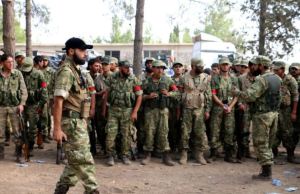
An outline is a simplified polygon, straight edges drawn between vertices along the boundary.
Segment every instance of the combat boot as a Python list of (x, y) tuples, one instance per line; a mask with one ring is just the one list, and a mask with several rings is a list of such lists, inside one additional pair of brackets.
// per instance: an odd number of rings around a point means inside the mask
[(211, 148), (210, 153), (210, 157), (212, 161), (216, 161), (217, 159), (217, 149), (215, 148)]
[(296, 160), (294, 154), (294, 149), (292, 148), (287, 148), (287, 160), (289, 163), (300, 164), (300, 161)]
[(114, 161), (114, 157), (111, 155), (110, 155), (106, 163), (108, 166), (114, 166), (115, 165)]
[(257, 175), (253, 175), (252, 178), (252, 179), (257, 180), (267, 180), (265, 181), (271, 180), (272, 176), (272, 172), (271, 165), (264, 165), (263, 167), (262, 165), (261, 173)]
[(151, 158), (151, 152), (145, 152), (145, 157), (141, 162), (142, 165), (146, 165), (150, 162)]
[(124, 155), (122, 157), (122, 162), (126, 165), (130, 165), (131, 163), (128, 157)]
[(69, 190), (69, 186), (67, 185), (58, 185), (60, 186), (56, 186), (56, 188), (54, 194), (67, 194), (68, 190)]
[(25, 158), (22, 157), (22, 145), (16, 145), (16, 162), (22, 164), (26, 163), (25, 162)]
[(279, 148), (275, 147), (273, 148), (272, 149), (272, 150), (274, 158), (278, 156), (278, 149)]
[(232, 156), (232, 150), (233, 152), (232, 148), (230, 148), (229, 146), (225, 148), (225, 154), (224, 161), (231, 163), (236, 163), (236, 161)]
[(97, 190), (93, 190), (91, 194), (100, 194), (100, 192), (96, 189)]
[(202, 165), (206, 165), (207, 163), (207, 162), (204, 157), (203, 154), (203, 152), (197, 150), (196, 152), (195, 150), (195, 156), (194, 156), (196, 160), (196, 162), (202, 164)]
[(244, 153), (245, 150), (243, 146), (241, 145), (239, 146), (238, 147), (237, 154), (236, 155), (237, 163), (242, 163), (242, 162), (244, 159), (244, 155), (245, 151)]
[(4, 159), (4, 145), (2, 144), (0, 144), (0, 160)]
[(170, 156), (169, 152), (164, 152), (163, 155), (162, 160), (165, 165), (170, 166), (174, 166), (175, 164), (172, 160)]
[(181, 152), (179, 163), (180, 164), (185, 165), (187, 162), (187, 150), (185, 149), (184, 148)]

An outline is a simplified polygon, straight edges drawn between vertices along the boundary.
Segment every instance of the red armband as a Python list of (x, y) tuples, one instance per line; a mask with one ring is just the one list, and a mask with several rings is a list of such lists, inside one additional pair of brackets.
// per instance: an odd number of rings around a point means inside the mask
[(90, 86), (89, 88), (88, 86), (88, 91), (92, 92), (96, 90), (94, 86)]
[(140, 85), (136, 85), (138, 86), (134, 86), (133, 91), (135, 92), (143, 90), (142, 89)]
[(216, 95), (217, 93), (217, 89), (213, 89), (211, 90), (212, 94)]
[(46, 88), (47, 87), (47, 83), (46, 82), (42, 82), (41, 84), (41, 88)]
[(178, 90), (177, 86), (174, 84), (170, 86), (170, 91), (174, 91)]

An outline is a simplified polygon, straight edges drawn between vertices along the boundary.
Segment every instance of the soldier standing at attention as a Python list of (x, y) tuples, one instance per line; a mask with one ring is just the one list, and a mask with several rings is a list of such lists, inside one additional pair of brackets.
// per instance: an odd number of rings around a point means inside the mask
[(169, 154), (170, 149), (168, 140), (169, 124), (168, 126), (169, 110), (169, 101), (171, 97), (176, 98), (178, 95), (178, 90), (172, 79), (164, 75), (164, 69), (166, 69), (166, 64), (159, 60), (153, 62), (152, 68), (153, 72), (152, 76), (147, 78), (143, 83), (143, 90), (144, 92), (143, 99), (145, 102), (144, 106), (145, 116), (145, 123), (144, 127), (145, 131), (145, 141), (144, 145), (145, 157), (141, 163), (144, 165), (148, 164), (151, 158), (151, 153), (154, 148), (154, 143), (157, 142), (156, 145), (157, 151), (163, 153), (163, 163), (169, 166), (173, 166), (175, 165), (171, 158)]
[(207, 162), (204, 157), (203, 154), (208, 147), (205, 124), (205, 120), (209, 119), (209, 114), (211, 107), (212, 100), (211, 87), (211, 81), (210, 76), (203, 72), (204, 65), (202, 60), (194, 57), (191, 61), (191, 66), (192, 70), (184, 75), (182, 79), (183, 81), (184, 90), (182, 96), (183, 112), (183, 116), (181, 128), (181, 155), (179, 163), (182, 164), (187, 164), (187, 151), (189, 148), (189, 143), (191, 138), (193, 143), (194, 157), (197, 163), (204, 165), (208, 163)]
[(133, 126), (133, 122), (137, 120), (137, 113), (141, 104), (142, 100), (142, 91), (141, 82), (132, 74), (130, 74), (130, 70), (129, 68), (133, 66), (127, 61), (120, 61), (119, 66), (119, 71), (114, 74), (106, 81), (108, 89), (108, 102), (110, 106), (109, 108), (108, 121), (106, 127), (106, 147), (107, 153), (109, 157), (107, 163), (110, 167), (114, 165), (115, 143), (116, 138), (119, 130), (121, 135), (121, 150), (122, 160), (124, 164), (129, 165), (131, 161), (128, 159), (130, 146), (130, 133)]
[(278, 127), (275, 140), (272, 149), (274, 157), (278, 156), (278, 147), (282, 141), (283, 146), (287, 149), (287, 161), (291, 163), (295, 163), (293, 152), (294, 145), (293, 138), (293, 126), (292, 122), (295, 122), (297, 117), (297, 109), (299, 96), (298, 91), (298, 86), (297, 82), (293, 76), (288, 74), (287, 76), (285, 73), (285, 69), (286, 63), (282, 61), (274, 61), (272, 68), (275, 74), (276, 74), (282, 79), (281, 96), (281, 102), (278, 119)]
[(109, 63), (110, 65), (110, 70), (113, 74), (114, 73), (119, 71), (118, 64), (118, 59), (114, 57), (110, 57)]
[(17, 51), (15, 54), (15, 60), (17, 64), (17, 69), (21, 69), (20, 68), (24, 62), (25, 58), (25, 54), (23, 52)]
[(236, 162), (232, 156), (234, 149), (234, 137), (235, 121), (234, 108), (237, 101), (237, 97), (231, 95), (231, 89), (238, 86), (237, 78), (231, 76), (229, 71), (231, 63), (227, 57), (222, 57), (219, 62), (220, 70), (220, 75), (212, 77), (211, 85), (212, 91), (212, 95), (213, 103), (211, 115), (211, 158), (216, 161), (217, 150), (221, 145), (220, 135), (222, 126), (222, 123), (224, 123), (224, 144), (225, 156), (224, 160), (227, 162), (234, 163)]
[(1, 62), (3, 66), (0, 70), (0, 160), (4, 158), (4, 153), (3, 130), (5, 130), (7, 124), (7, 120), (9, 117), (12, 127), (14, 140), (16, 147), (16, 162), (23, 163), (22, 156), (22, 147), (23, 143), (21, 137), (21, 132), (19, 128), (19, 121), (18, 114), (22, 113), (28, 96), (26, 86), (22, 74), (19, 70), (14, 69), (14, 63), (13, 56), (5, 54), (1, 55)]
[(260, 175), (253, 175), (252, 179), (261, 180), (270, 180), (272, 177), (272, 173), (271, 166), (273, 163), (272, 145), (273, 145), (276, 133), (278, 121), (278, 111), (280, 107), (281, 97), (280, 91), (281, 85), (281, 79), (275, 74), (270, 72), (271, 62), (269, 58), (264, 56), (257, 56), (254, 62), (258, 67), (256, 74), (261, 74), (256, 79), (254, 83), (245, 91), (239, 91), (236, 87), (232, 91), (233, 95), (237, 95), (240, 98), (246, 102), (254, 102), (251, 108), (252, 117), (253, 125), (253, 143), (255, 150), (256, 148), (257, 157), (262, 169)]
[(87, 121), (90, 111), (90, 102), (88, 101), (89, 93), (93, 88), (87, 88), (87, 85), (84, 80), (79, 66), (84, 64), (87, 57), (86, 49), (92, 49), (93, 45), (88, 45), (82, 40), (78, 38), (71, 38), (65, 42), (65, 48), (67, 56), (57, 73), (55, 82), (54, 93), (54, 107), (53, 111), (54, 123), (54, 130), (53, 137), (58, 142), (66, 141), (64, 144), (64, 148), (68, 163), (65, 167), (60, 179), (56, 185), (55, 194), (66, 194), (70, 187), (75, 186), (78, 181), (81, 180), (84, 186), (86, 194), (96, 194), (100, 193), (97, 189), (98, 185), (96, 181), (94, 161), (90, 151), (90, 146), (87, 125)]
[[(24, 63), (20, 69), (23, 75), (27, 89), (28, 93), (28, 97), (24, 111), (24, 115), (25, 123), (29, 122), (28, 136), (29, 150), (31, 152), (33, 151), (36, 135), (37, 137), (37, 125), (39, 120), (42, 113), (43, 108), (48, 99), (47, 84), (41, 71), (33, 67), (33, 62), (32, 58), (26, 57)], [(38, 148), (41, 149), (43, 148), (43, 142), (38, 142)]]

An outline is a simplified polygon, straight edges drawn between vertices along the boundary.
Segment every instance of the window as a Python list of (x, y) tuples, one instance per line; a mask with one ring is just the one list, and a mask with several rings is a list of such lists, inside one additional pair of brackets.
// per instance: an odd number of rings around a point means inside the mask
[(105, 56), (109, 56), (117, 58), (119, 61), (120, 59), (120, 51), (116, 51), (106, 50), (105, 52)]

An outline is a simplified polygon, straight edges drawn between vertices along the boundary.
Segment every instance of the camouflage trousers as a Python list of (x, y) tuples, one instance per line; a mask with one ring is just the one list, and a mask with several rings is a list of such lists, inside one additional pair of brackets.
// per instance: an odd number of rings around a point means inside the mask
[(47, 133), (50, 133), (51, 127), (51, 114), (50, 110), (49, 103), (46, 103), (43, 108), (42, 113), (42, 114), (39, 119), (40, 119), (40, 125), (42, 134), (46, 136), (50, 134)]
[(131, 143), (130, 140), (130, 130), (133, 124), (131, 120), (131, 116), (132, 108), (128, 108), (110, 107), (108, 115), (108, 121), (105, 129), (106, 133), (106, 150), (108, 155), (112, 155), (115, 154), (116, 142), (116, 138), (119, 133), (121, 134), (121, 146), (120, 151), (122, 155), (128, 156)]
[(282, 108), (280, 109), (278, 117), (278, 126), (277, 130), (276, 135), (273, 146), (275, 148), (277, 148), (280, 144), (282, 141), (283, 146), (288, 149), (294, 147), (293, 136), (293, 126), (291, 118), (291, 108), (289, 105), (288, 107)]
[(92, 193), (93, 190), (97, 189), (98, 186), (95, 175), (96, 171), (94, 161), (90, 151), (90, 147), (87, 126), (87, 121), (83, 119), (67, 118), (63, 117), (62, 122), (62, 128), (64, 132), (67, 136), (68, 140), (67, 142), (63, 144), (66, 157), (68, 161), (67, 165), (65, 167), (60, 179), (57, 183), (57, 187), (61, 185), (75, 186), (78, 181), (81, 180), (85, 189), (85, 193)]
[(213, 149), (217, 149), (222, 145), (220, 135), (221, 134), (222, 122), (224, 125), (224, 132), (223, 130), (224, 136), (224, 146), (225, 146), (233, 148), (234, 146), (234, 135), (235, 123), (234, 110), (233, 110), (229, 113), (225, 113), (221, 107), (217, 106), (213, 106), (211, 113), (211, 124), (210, 122), (211, 128), (211, 148)]
[(145, 110), (145, 123), (144, 127), (145, 131), (145, 138), (144, 151), (148, 151), (149, 152), (153, 151), (154, 147), (154, 142), (155, 144), (158, 152), (162, 152), (169, 151), (170, 149), (168, 139), (169, 128), (168, 123), (169, 112), (168, 108), (161, 109), (157, 108), (151, 109), (147, 107)]
[(189, 109), (185, 108), (183, 111), (182, 123), (181, 128), (181, 148), (184, 149), (188, 149), (189, 147), (189, 143), (190, 137), (192, 140), (192, 144), (193, 142), (194, 149), (202, 152), (206, 151), (208, 147), (207, 142), (206, 130), (204, 118), (204, 108), (194, 109)]
[(174, 151), (180, 147), (181, 129), (181, 122), (179, 117), (179, 120), (177, 115), (180, 108), (181, 107), (173, 107), (169, 109), (169, 132), (168, 137), (170, 146), (172, 151)]
[(5, 137), (5, 129), (9, 126), (7, 126), (9, 122), (8, 121), (9, 118), (12, 127), (13, 137), (13, 141), (17, 144), (21, 144), (21, 133), (19, 127), (19, 120), (17, 112), (17, 107), (0, 107), (0, 145), (3, 145)]
[(263, 166), (266, 165), (271, 165), (273, 164), (273, 160), (272, 145), (273, 145), (276, 134), (277, 127), (278, 121), (278, 112), (270, 112), (266, 113), (257, 113), (253, 114), (252, 118), (253, 126), (253, 143), (259, 163)]
[(29, 128), (27, 129), (28, 135), (27, 133), (27, 138), (29, 143), (30, 149), (33, 149), (33, 144), (34, 146), (35, 139), (37, 135), (37, 126), (39, 119), (39, 115), (37, 111), (38, 107), (37, 105), (32, 105), (34, 106), (26, 106), (24, 109), (24, 119), (25, 123), (29, 122)]

